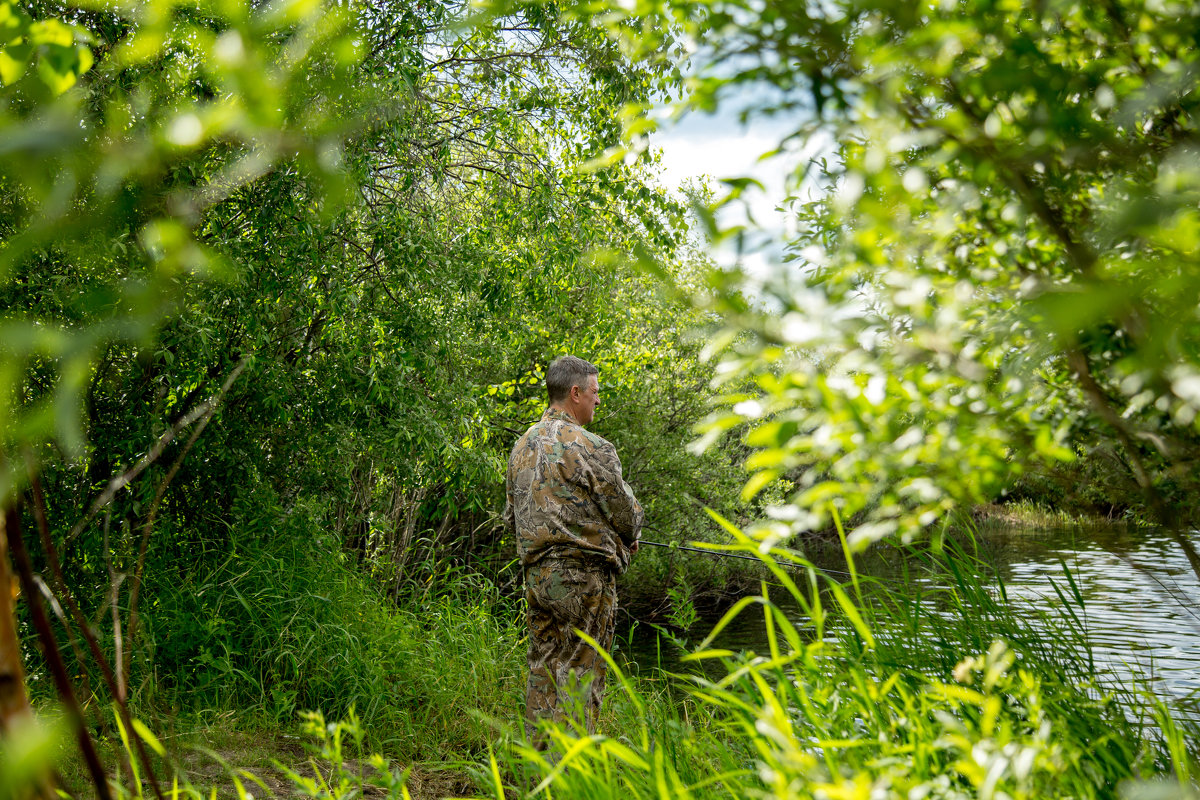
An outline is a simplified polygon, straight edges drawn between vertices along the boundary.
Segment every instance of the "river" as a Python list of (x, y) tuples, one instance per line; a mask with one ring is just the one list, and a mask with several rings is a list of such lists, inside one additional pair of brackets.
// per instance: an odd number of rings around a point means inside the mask
[[(1200, 583), (1178, 545), (1162, 532), (1137, 528), (1035, 530), (993, 530), (980, 535), (980, 551), (1003, 582), (1010, 602), (1060, 610), (1062, 606), (1051, 582), (1067, 587), (1063, 565), (1070, 569), (1084, 601), (1081, 617), (1103, 678), (1127, 685), (1135, 675), (1145, 682), (1163, 699), (1184, 702), (1200, 699)], [(674, 671), (682, 669), (679, 649), (659, 640), (653, 629), (642, 625), (624, 636), (626, 655), (643, 670), (659, 666)], [(761, 615), (748, 610), (722, 634), (719, 644), (730, 649), (766, 652), (767, 646)], [(902, 575), (895, 558), (882, 551), (857, 561), (862, 572), (891, 583)], [(688, 632), (688, 640), (698, 642), (713, 624), (703, 620)], [(831, 554), (820, 566), (844, 570), (846, 565)], [(792, 606), (787, 612), (800, 622), (800, 610)]]

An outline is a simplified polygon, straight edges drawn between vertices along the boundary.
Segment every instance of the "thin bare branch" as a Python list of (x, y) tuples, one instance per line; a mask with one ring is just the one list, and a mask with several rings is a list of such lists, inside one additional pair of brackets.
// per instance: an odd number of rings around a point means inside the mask
[(7, 541), (34, 627), (37, 632), (45, 660), (78, 742), (98, 797), (102, 800), (112, 800), (106, 775), (89, 732), (46, 613), (40, 601), (31, 562), (22, 537), (19, 508), (15, 503), (4, 511), (4, 524)]
[[(163, 433), (149, 450), (133, 467), (111, 480), (103, 492), (96, 498), (87, 514), (76, 523), (66, 537), (65, 543), (68, 547), (103, 508), (111, 502), (119, 491), (127, 486), (160, 457), (168, 444), (183, 430), (209, 413), (224, 394), (231, 382), (227, 378), (226, 385), (218, 393), (201, 404), (180, 419)], [(236, 378), (244, 368), (248, 358), (243, 359), (231, 374), (231, 378)]]
[(152, 532), (158, 509), (168, 487), (180, 468), (190, 450), (204, 429), (211, 420), (225, 395), (248, 364), (249, 358), (243, 357), (225, 380), (218, 392), (203, 404), (207, 410), (163, 479), (159, 482), (143, 528), (136, 565), (130, 581), (129, 614), (127, 633), (130, 647), (126, 651), (124, 657), (123, 671), (127, 680), (130, 673), (130, 663), (132, 648), (138, 627), (138, 607), (141, 585), (149, 539)]

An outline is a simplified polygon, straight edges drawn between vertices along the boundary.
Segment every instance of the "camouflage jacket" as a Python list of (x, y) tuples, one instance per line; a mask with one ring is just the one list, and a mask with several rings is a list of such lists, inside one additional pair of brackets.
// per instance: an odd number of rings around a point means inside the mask
[(507, 498), (504, 516), (506, 528), (515, 535), (522, 565), (534, 565), (546, 556), (573, 558), (607, 564), (620, 573), (627, 569), (630, 558), (629, 546), (637, 539), (645, 515), (628, 484), (623, 480), (620, 461), (613, 444), (583, 428), (568, 411), (548, 407), (540, 419), (516, 443), (508, 463), (506, 480)]

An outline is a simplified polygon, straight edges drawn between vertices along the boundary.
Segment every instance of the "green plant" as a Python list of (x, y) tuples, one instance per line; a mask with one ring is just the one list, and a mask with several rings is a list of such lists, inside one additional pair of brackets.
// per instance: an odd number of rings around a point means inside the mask
[(671, 605), (671, 610), (668, 619), (669, 624), (680, 630), (687, 631), (694, 625), (699, 617), (692, 599), (693, 593), (692, 589), (685, 578), (678, 577), (674, 585), (667, 589), (667, 597)]
[[(398, 774), (392, 771), (386, 759), (378, 755), (364, 757), (363, 746), (364, 733), (352, 707), (346, 719), (326, 724), (324, 716), (316, 712), (307, 712), (302, 715), (304, 720), (303, 732), (316, 742), (311, 746), (317, 759), (310, 759), (311, 777), (282, 764), (278, 765), (296, 789), (308, 797), (335, 800), (355, 795), (361, 796), (368, 792), (381, 793), (390, 800), (396, 798), (411, 800), (406, 784), (408, 772)], [(360, 759), (355, 769), (348, 766), (345, 752), (347, 743), (352, 741)]]
[[(766, 277), (711, 273), (714, 295), (700, 299), (726, 323), (709, 348), (724, 355), (718, 375), (727, 395), (700, 430), (702, 446), (715, 446), (731, 429), (745, 434), (748, 497), (782, 480), (790, 495), (764, 539), (802, 534), (831, 525), (830, 507), (837, 506), (858, 548), (883, 537), (915, 537), (954, 507), (990, 502), (1031, 472), (1082, 479), (1073, 488), (1095, 506), (1122, 509), (1173, 528), (1197, 514), (1195, 471), (1186, 468), (1200, 451), (1200, 330), (1192, 302), (1200, 285), (1199, 75), (1193, 47), (1200, 19), (1188, 3), (1064, 0), (1033, 4), (978, 1), (884, 5), (872, 0), (765, 6), (749, 0), (582, 1), (559, 6), (568, 18), (598, 19), (627, 50), (652, 63), (687, 64), (687, 88), (670, 110), (676, 114), (728, 108), (747, 124), (766, 118), (784, 132), (763, 155), (788, 176), (784, 193), (771, 199), (789, 213), (789, 233), (763, 232), (784, 255)], [(722, 224), (716, 211), (763, 188), (752, 176), (725, 177), (723, 195), (697, 206), (713, 242), (747, 241), (745, 226)], [(642, 105), (625, 114), (626, 153), (640, 152), (664, 115)], [(754, 285), (762, 303), (723, 290)], [(1175, 540), (1200, 565), (1186, 535)]]
[[(404, 600), (398, 608), (351, 565), (342, 563), (337, 548), (314, 549), (301, 539), (260, 544), (170, 587), (153, 586), (158, 602), (146, 625), (159, 678), (139, 701), (192, 713), (205, 709), (236, 709), (245, 716), (264, 715), (275, 725), (287, 725), (299, 711), (321, 712), (328, 718), (346, 718), (353, 708), (373, 744), (406, 759), (431, 760), (479, 753), (489, 739), (488, 719), (508, 717), (522, 677), (523, 657), (519, 642), (520, 617), (485, 580), (461, 571), (436, 577), (424, 593)], [(482, 718), (463, 714), (468, 707), (480, 710)]]
[[(566, 727), (555, 732), (553, 756), (515, 747), (509, 775), (535, 774), (530, 794), (560, 797), (1012, 797), (1113, 797), (1145, 782), (1168, 778), (1186, 788), (1192, 779), (1196, 753), (1177, 717), (1131, 688), (1098, 683), (1085, 630), (1076, 623), (1083, 601), (1076, 590), (1061, 593), (1069, 612), (1058, 617), (1013, 604), (992, 589), (987, 565), (951, 542), (944, 552), (916, 551), (912, 555), (926, 591), (860, 578), (854, 570), (844, 587), (822, 577), (797, 554), (776, 549), (763, 559), (785, 592), (781, 599), (747, 597), (724, 617), (688, 658), (721, 664), (715, 678), (704, 673), (676, 677), (688, 699), (663, 709), (633, 681), (616, 669), (617, 702), (633, 710), (633, 719), (611, 718), (602, 733), (590, 738)], [(768, 634), (768, 653), (734, 652), (720, 647), (721, 632), (736, 615), (760, 608)], [(787, 601), (805, 609), (798, 626), (778, 603)], [(794, 582), (782, 564), (802, 566), (802, 581)], [(739, 538), (749, 552), (758, 545), (744, 533)], [(1187, 797), (1182, 787), (1168, 796)]]

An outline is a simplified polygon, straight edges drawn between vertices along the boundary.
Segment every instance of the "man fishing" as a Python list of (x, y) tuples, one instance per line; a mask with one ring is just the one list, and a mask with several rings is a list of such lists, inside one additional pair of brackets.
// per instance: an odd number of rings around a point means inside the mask
[(516, 538), (519, 556), (525, 573), (529, 633), (526, 734), (541, 749), (547, 744), (536, 723), (541, 719), (564, 720), (569, 703), (582, 702), (587, 732), (594, 733), (608, 668), (599, 654), (576, 633), (581, 631), (607, 651), (612, 642), (617, 604), (616, 580), (637, 550), (644, 514), (623, 475), (614, 445), (585, 429), (600, 404), (597, 366), (569, 354), (555, 360), (546, 371), (546, 383), (549, 405), (541, 417), (517, 442), (507, 464), (505, 526)]

